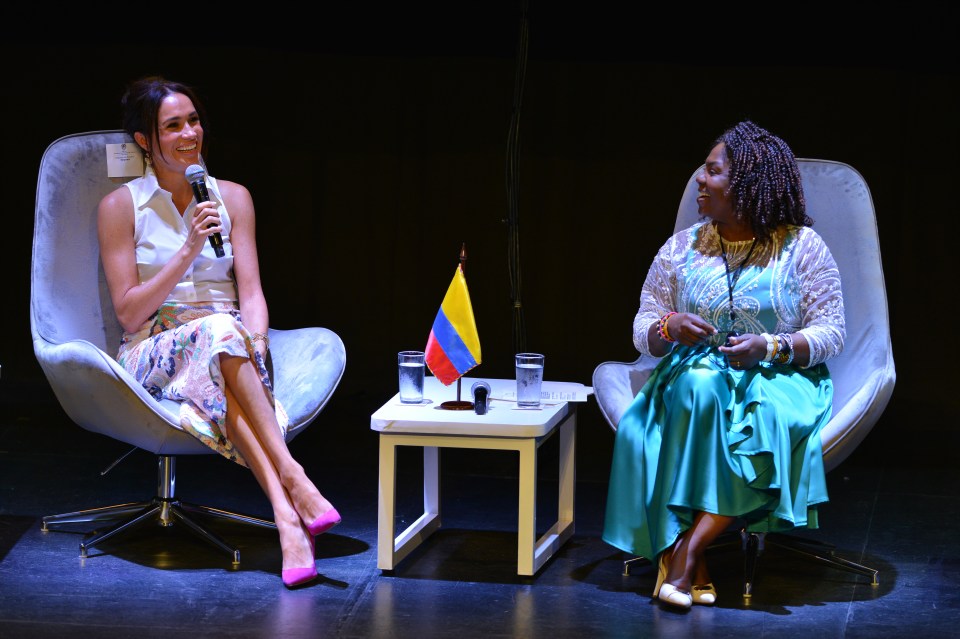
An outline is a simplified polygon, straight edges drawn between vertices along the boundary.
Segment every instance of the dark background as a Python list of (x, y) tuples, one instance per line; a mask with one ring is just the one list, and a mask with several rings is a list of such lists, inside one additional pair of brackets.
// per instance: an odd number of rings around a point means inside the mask
[[(207, 104), (210, 174), (247, 185), (256, 201), (262, 275), (274, 328), (325, 325), (344, 338), (349, 361), (337, 397), (367, 396), (378, 403), (396, 392), (395, 351), (422, 349), (465, 242), (468, 253), (466, 271), (483, 351), (477, 376), (510, 377), (514, 348), (507, 252), (506, 146), (518, 65), (521, 2), (467, 3), (385, 9), (361, 2), (352, 9), (317, 7), (311, 16), (279, 11), (243, 16), (244, 29), (232, 29), (224, 16), (209, 15), (202, 33), (181, 6), (155, 6), (149, 19), (118, 21), (115, 32), (74, 43), (47, 34), (41, 43), (2, 46), (3, 178), (6, 220), (0, 261), (7, 287), (0, 355), (4, 410), (35, 410), (24, 398), (56, 404), (32, 352), (28, 311), (34, 192), (40, 160), (47, 145), (66, 134), (119, 127), (119, 99), (128, 80), (155, 73), (193, 85)], [(567, 9), (534, 0), (528, 11), (529, 43), (519, 132), (522, 287), (527, 349), (546, 353), (546, 379), (591, 383), (592, 369), (605, 360), (633, 360), (631, 325), (646, 267), (671, 231), (683, 186), (723, 129), (747, 117), (784, 138), (798, 155), (846, 162), (864, 174), (877, 208), (898, 382), (892, 401), (868, 442), (878, 454), (956, 457), (936, 442), (952, 437), (958, 408), (954, 314), (945, 310), (953, 295), (960, 107), (953, 10), (839, 15), (835, 8), (742, 18), (727, 5), (654, 14), (602, 2)], [(612, 439), (592, 399), (581, 411), (581, 438)], [(368, 429), (369, 414), (356, 414), (350, 428)], [(904, 435), (932, 446), (904, 446)]]

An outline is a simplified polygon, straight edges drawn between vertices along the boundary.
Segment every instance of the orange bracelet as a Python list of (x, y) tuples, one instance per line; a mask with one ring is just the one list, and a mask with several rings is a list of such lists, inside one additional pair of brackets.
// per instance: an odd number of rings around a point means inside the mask
[(658, 321), (658, 334), (665, 342), (676, 342), (676, 340), (669, 335), (668, 328), (668, 321), (670, 317), (677, 314), (677, 312), (671, 311), (664, 314)]

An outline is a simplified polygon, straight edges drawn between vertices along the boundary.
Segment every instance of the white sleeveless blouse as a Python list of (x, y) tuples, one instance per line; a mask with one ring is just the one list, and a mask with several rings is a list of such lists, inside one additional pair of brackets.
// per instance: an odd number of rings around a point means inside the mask
[[(139, 278), (141, 284), (157, 274), (182, 246), (188, 236), (189, 226), (198, 204), (193, 200), (182, 217), (173, 202), (171, 193), (161, 188), (152, 169), (148, 166), (144, 176), (126, 183), (133, 199), (135, 219), (134, 237)], [(169, 303), (192, 303), (210, 301), (238, 301), (238, 295), (233, 272), (233, 257), (230, 239), (231, 221), (214, 178), (207, 176), (205, 180), (210, 199), (220, 203), (219, 210), (223, 229), (221, 233), (225, 256), (218, 259), (209, 241), (165, 300)]]

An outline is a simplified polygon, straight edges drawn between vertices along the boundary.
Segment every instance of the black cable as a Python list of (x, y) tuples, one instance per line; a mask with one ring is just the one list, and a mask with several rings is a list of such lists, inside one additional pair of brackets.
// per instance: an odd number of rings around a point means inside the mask
[(514, 91), (513, 108), (507, 138), (506, 169), (506, 184), (508, 211), (507, 219), (508, 229), (508, 265), (513, 325), (512, 329), (514, 352), (526, 352), (526, 331), (521, 292), (520, 245), (519, 222), (519, 130), (522, 101), (526, 69), (529, 33), (527, 15), (529, 0), (521, 0), (522, 7)]

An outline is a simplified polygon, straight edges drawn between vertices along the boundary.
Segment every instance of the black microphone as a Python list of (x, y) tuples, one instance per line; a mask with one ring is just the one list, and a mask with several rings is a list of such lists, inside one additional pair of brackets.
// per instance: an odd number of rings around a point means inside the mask
[[(209, 201), (209, 198), (204, 179), (206, 174), (204, 168), (196, 164), (192, 164), (186, 169), (185, 176), (190, 183), (197, 203)], [(224, 257), (223, 241), (220, 233), (213, 233), (209, 238), (210, 243), (215, 252), (217, 257)], [(212, 223), (208, 228), (214, 226)]]
[(487, 382), (481, 380), (476, 382), (472, 386), (471, 391), (474, 397), (474, 407), (476, 414), (482, 415), (486, 413), (489, 407), (488, 402), (491, 388)]

